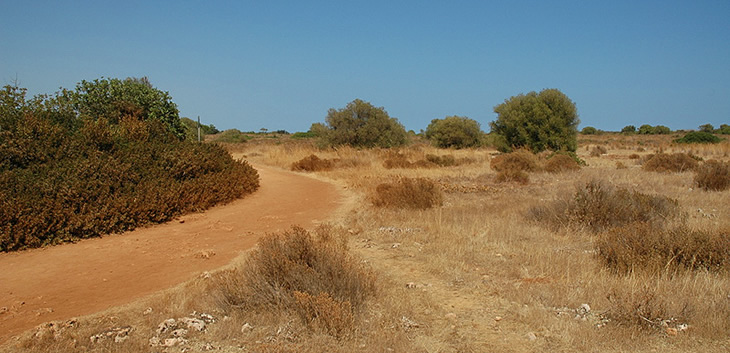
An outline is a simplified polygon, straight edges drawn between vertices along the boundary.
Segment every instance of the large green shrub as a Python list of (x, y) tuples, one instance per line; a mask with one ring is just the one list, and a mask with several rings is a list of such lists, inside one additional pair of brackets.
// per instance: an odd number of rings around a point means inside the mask
[(139, 113), (125, 114), (127, 106), (120, 106), (121, 111), (105, 110), (102, 116), (91, 116), (75, 110), (68, 110), (63, 99), (84, 93), (67, 91), (52, 97), (40, 96), (26, 102), (24, 90), (7, 86), (0, 93), (0, 230), (0, 251), (18, 250), (124, 231), (146, 224), (167, 221), (185, 212), (202, 210), (216, 204), (230, 201), (252, 192), (258, 187), (258, 173), (245, 162), (236, 162), (220, 146), (190, 142), (179, 139), (174, 123)]
[(345, 108), (337, 110), (333, 108), (329, 110), (326, 119), (326, 125), (318, 124), (312, 126), (312, 131), (319, 135), (324, 140), (325, 144), (332, 146), (347, 145), (366, 148), (379, 147), (387, 148), (401, 146), (407, 144), (407, 132), (401, 123), (395, 118), (391, 118), (383, 107), (375, 107), (370, 103), (357, 99), (347, 104)]
[(426, 138), (431, 141), (436, 146), (442, 148), (462, 148), (477, 147), (481, 144), (482, 138), (484, 134), (481, 130), (480, 125), (477, 121), (466, 117), (454, 116), (450, 116), (443, 119), (433, 119), (426, 129), (425, 134)]
[(490, 124), (492, 131), (502, 136), (508, 147), (526, 147), (536, 153), (547, 149), (556, 151), (565, 150), (575, 152), (577, 145), (577, 128), (579, 121), (576, 106), (567, 96), (557, 89), (546, 89), (538, 93), (531, 92), (514, 96), (494, 108), (494, 112), (498, 114), (497, 120)]
[(693, 131), (688, 133), (681, 138), (674, 140), (675, 142), (680, 143), (718, 143), (722, 141), (722, 139), (716, 136), (711, 133), (703, 131)]

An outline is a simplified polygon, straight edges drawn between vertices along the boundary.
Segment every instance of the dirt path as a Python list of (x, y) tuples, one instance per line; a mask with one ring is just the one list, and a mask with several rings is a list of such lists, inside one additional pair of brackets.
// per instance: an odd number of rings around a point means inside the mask
[(345, 198), (336, 185), (278, 169), (256, 166), (261, 177), (261, 187), (257, 192), (241, 200), (200, 213), (183, 216), (179, 220), (122, 234), (87, 240), (77, 243), (15, 253), (0, 254), (0, 344), (15, 335), (44, 322), (89, 314), (129, 302), (157, 291), (177, 285), (203, 272), (224, 266), (237, 256), (254, 245), (260, 236), (298, 225), (309, 228), (322, 221), (328, 220), (345, 203)]

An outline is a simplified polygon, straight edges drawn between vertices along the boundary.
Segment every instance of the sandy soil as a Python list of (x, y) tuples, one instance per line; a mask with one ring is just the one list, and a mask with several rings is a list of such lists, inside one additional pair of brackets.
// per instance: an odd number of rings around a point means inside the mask
[(44, 322), (65, 319), (89, 314), (127, 303), (160, 290), (169, 288), (208, 271), (224, 266), (247, 249), (251, 248), (262, 235), (287, 229), (294, 225), (310, 228), (322, 221), (330, 220), (346, 201), (339, 187), (334, 184), (290, 172), (263, 166), (255, 166), (261, 176), (261, 187), (257, 192), (243, 199), (196, 214), (189, 214), (169, 223), (96, 239), (85, 240), (78, 243), (20, 252), (0, 254), (0, 343), (15, 335)]

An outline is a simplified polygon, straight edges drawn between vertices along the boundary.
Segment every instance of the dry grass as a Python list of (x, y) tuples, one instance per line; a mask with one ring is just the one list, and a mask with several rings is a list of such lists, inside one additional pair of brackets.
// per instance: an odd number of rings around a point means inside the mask
[[(604, 208), (623, 219), (648, 218), (664, 224), (667, 233), (684, 223), (688, 234), (718, 235), (730, 227), (730, 194), (696, 189), (692, 173), (649, 173), (631, 162), (631, 154), (644, 156), (656, 152), (685, 153), (727, 161), (728, 143), (709, 146), (676, 146), (671, 143), (673, 136), (629, 136), (606, 134), (581, 141), (581, 156), (589, 165), (571, 174), (533, 173), (529, 184), (494, 183), (497, 172), (490, 167), (494, 150), (467, 150), (449, 151), (456, 159), (469, 158), (474, 162), (446, 168), (386, 168), (382, 165), (391, 152), (379, 150), (364, 151), (347, 148), (320, 150), (310, 144), (250, 141), (238, 150), (255, 162), (288, 168), (292, 163), (315, 153), (322, 158), (348, 160), (349, 167), (317, 172), (322, 177), (338, 180), (364, 201), (341, 222), (345, 228), (335, 232), (346, 236), (350, 254), (356, 254), (376, 277), (375, 292), (350, 309), (336, 295), (307, 292), (308, 296), (293, 294), (293, 310), (259, 310), (232, 307), (227, 321), (219, 302), (209, 295), (222, 286), (216, 278), (196, 280), (183, 290), (173, 290), (157, 302), (81, 320), (78, 328), (65, 330), (62, 338), (38, 343), (31, 333), (23, 339), (25, 350), (9, 346), (4, 351), (72, 352), (82, 350), (133, 352), (151, 350), (146, 341), (163, 319), (209, 310), (220, 320), (207, 331), (193, 336), (188, 346), (200, 351), (201, 343), (211, 342), (222, 351), (279, 352), (478, 352), (489, 351), (522, 352), (558, 351), (571, 352), (726, 352), (730, 342), (730, 275), (724, 271), (676, 268), (670, 271), (634, 271), (628, 274), (608, 268), (596, 248), (602, 236), (596, 236), (588, 225), (549, 228), (524, 219), (530, 208), (550, 207), (555, 200), (570, 202), (579, 194), (585, 196), (584, 206), (606, 199), (619, 209)], [(365, 202), (380, 183), (400, 178), (427, 178), (442, 184), (471, 187), (443, 194), (443, 205), (424, 209), (374, 207)], [(123, 345), (90, 346), (89, 336), (113, 325), (132, 325), (136, 330)], [(428, 154), (441, 155), (445, 152), (428, 146), (417, 145), (398, 151), (409, 161), (425, 160)], [(613, 197), (602, 198), (585, 187), (594, 180), (600, 180)], [(610, 153), (593, 158), (585, 145), (604, 145)], [(598, 225), (602, 222), (599, 213), (583, 215)], [(140, 314), (147, 305), (156, 308), (148, 317)], [(329, 312), (328, 319), (315, 322), (320, 312)], [(331, 329), (342, 326), (353, 328), (340, 333)], [(708, 240), (701, 240), (690, 248), (698, 249)], [(247, 322), (253, 327), (245, 332), (240, 331)], [(628, 168), (615, 169), (622, 160)], [(606, 230), (615, 225), (608, 219)]]
[(372, 202), (376, 207), (388, 207), (418, 209), (426, 209), (441, 205), (443, 197), (441, 190), (433, 181), (423, 178), (412, 179), (410, 178), (402, 178), (394, 182), (382, 183), (376, 187)]

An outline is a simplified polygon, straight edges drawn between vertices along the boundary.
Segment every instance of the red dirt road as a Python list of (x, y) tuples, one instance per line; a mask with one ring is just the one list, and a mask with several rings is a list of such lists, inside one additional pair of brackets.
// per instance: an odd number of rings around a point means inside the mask
[(127, 303), (160, 290), (172, 287), (207, 271), (222, 267), (246, 250), (252, 247), (262, 235), (287, 229), (294, 225), (310, 228), (319, 222), (328, 220), (345, 203), (345, 198), (336, 185), (302, 175), (267, 167), (256, 166), (261, 178), (261, 187), (257, 192), (242, 199), (201, 213), (187, 215), (169, 223), (96, 239), (85, 240), (78, 243), (20, 252), (0, 254), (0, 343), (43, 322), (66, 319), (89, 314)]

